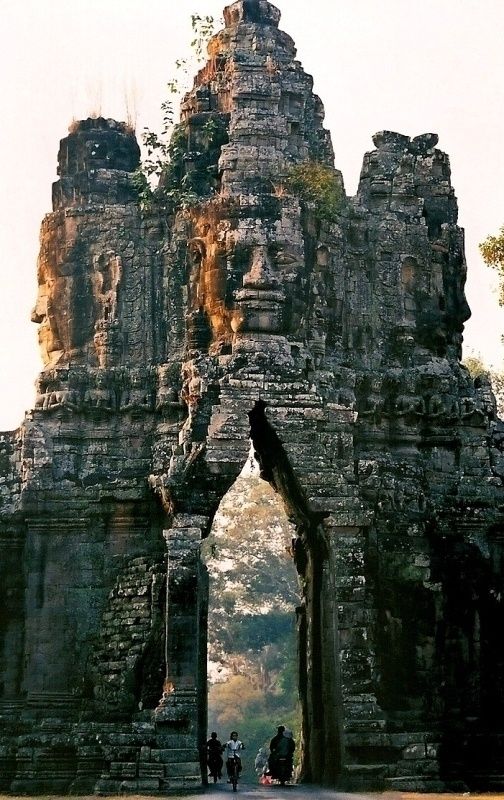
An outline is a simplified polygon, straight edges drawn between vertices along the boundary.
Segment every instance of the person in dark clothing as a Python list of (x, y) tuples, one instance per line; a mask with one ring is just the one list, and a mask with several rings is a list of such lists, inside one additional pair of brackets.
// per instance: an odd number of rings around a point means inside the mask
[(223, 760), (222, 755), (223, 747), (220, 741), (217, 737), (217, 733), (212, 731), (211, 736), (206, 745), (207, 757), (207, 763), (210, 774), (214, 777), (214, 781), (217, 777), (222, 779), (222, 774)]
[(272, 740), (269, 746), (273, 745), (269, 761), (269, 767), (271, 776), (279, 780), (282, 785), (291, 778), (293, 769), (293, 755), (296, 746), (292, 735), (292, 731), (285, 729), (284, 726), (279, 726), (278, 733)]
[(276, 749), (278, 743), (281, 739), (285, 730), (285, 726), (281, 725), (277, 729), (277, 734), (271, 739), (270, 744), (270, 752), (273, 753)]
[(292, 758), (295, 748), (295, 741), (293, 740), (293, 736), (292, 731), (285, 729), (281, 738), (278, 742), (275, 753), (276, 752), (279, 757), (285, 757)]
[(281, 725), (277, 727), (277, 734), (271, 739), (270, 744), (270, 754), (268, 760), (268, 767), (271, 774), (273, 775), (275, 768), (277, 757), (276, 751), (279, 744), (282, 739), (285, 730), (285, 726)]

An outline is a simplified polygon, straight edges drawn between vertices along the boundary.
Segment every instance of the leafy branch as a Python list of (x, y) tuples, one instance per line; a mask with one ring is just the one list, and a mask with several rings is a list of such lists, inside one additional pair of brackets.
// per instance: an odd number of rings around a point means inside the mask
[[(197, 203), (201, 195), (201, 190), (209, 187), (194, 186), (190, 171), (184, 170), (184, 161), (193, 162), (195, 154), (190, 153), (188, 147), (188, 138), (180, 124), (175, 125), (175, 105), (179, 106), (181, 98), (188, 88), (190, 74), (204, 61), (208, 42), (214, 32), (214, 17), (191, 14), (191, 24), (194, 36), (190, 44), (192, 55), (188, 58), (177, 59), (175, 63), (176, 75), (167, 85), (168, 97), (161, 105), (162, 117), (162, 125), (159, 133), (145, 127), (141, 136), (146, 155), (132, 177), (132, 181), (137, 193), (142, 210), (147, 212), (155, 209), (172, 211), (176, 208), (186, 208)], [(216, 120), (213, 139), (224, 139)], [(207, 131), (208, 137), (212, 138), (211, 125)]]
[(497, 270), (499, 277), (500, 284), (499, 305), (504, 305), (504, 226), (501, 226), (498, 236), (493, 236), (489, 235), (479, 246), (483, 259), (487, 265)]

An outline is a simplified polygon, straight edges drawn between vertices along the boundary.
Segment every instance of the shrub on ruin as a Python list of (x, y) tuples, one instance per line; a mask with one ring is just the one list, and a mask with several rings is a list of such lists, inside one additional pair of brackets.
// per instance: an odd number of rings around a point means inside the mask
[(313, 207), (317, 218), (321, 221), (333, 222), (340, 211), (343, 197), (342, 189), (338, 174), (333, 167), (314, 160), (309, 160), (291, 167), (286, 177), (285, 184), (289, 190), (303, 202)]

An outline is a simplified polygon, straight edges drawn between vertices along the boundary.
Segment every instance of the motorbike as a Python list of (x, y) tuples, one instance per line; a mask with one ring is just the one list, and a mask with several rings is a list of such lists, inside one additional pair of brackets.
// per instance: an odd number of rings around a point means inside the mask
[(291, 779), (293, 768), (292, 758), (288, 757), (277, 757), (270, 767), (270, 773), (272, 778), (277, 780), (282, 786)]

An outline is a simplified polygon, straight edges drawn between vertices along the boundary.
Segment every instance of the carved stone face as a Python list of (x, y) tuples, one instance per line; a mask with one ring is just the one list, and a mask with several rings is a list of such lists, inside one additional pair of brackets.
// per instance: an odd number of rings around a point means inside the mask
[(463, 236), (459, 230), (454, 238), (444, 241), (446, 254), (437, 265), (438, 277), (434, 284), (435, 289), (422, 305), (422, 310), (418, 313), (422, 323), (421, 337), (424, 343), (434, 352), (443, 356), (450, 347), (455, 349), (456, 354), (460, 357), (462, 335), (464, 324), (469, 318), (471, 314), (465, 295), (465, 286), (467, 269), (464, 254)]
[(108, 383), (106, 374), (102, 371), (98, 370), (96, 373), (95, 381), (96, 385), (96, 387), (101, 389), (108, 388)]
[(64, 224), (52, 229), (42, 231), (42, 242), (38, 265), (38, 291), (36, 303), (30, 319), (40, 325), (38, 334), (41, 353), (44, 365), (61, 363), (67, 354), (77, 352), (93, 339), (93, 307), (91, 294), (84, 270), (84, 260), (74, 243), (74, 235), (66, 219)]
[(235, 325), (234, 330), (241, 331), (268, 333), (274, 334), (283, 332), (283, 322), (282, 313), (285, 296), (275, 272), (271, 252), (267, 245), (257, 245), (252, 249), (250, 270), (243, 276), (243, 287), (234, 294), (240, 310), (239, 322)]
[(461, 345), (464, 323), (471, 317), (471, 311), (465, 295), (465, 286), (467, 271), (465, 259), (461, 254), (459, 266), (456, 273), (449, 276), (446, 303), (446, 316), (448, 324), (452, 330), (452, 339), (455, 344), (460, 347)]
[(288, 210), (274, 226), (267, 225), (256, 208), (250, 208), (250, 216), (238, 219), (226, 218), (226, 209), (219, 209), (216, 220), (210, 215), (197, 219), (194, 229), (194, 237), (188, 242), (187, 269), (186, 277), (189, 314), (204, 313), (210, 335), (209, 349), (212, 353), (232, 344), (235, 333), (268, 333), (273, 335), (297, 333), (305, 311), (307, 297), (304, 241), (300, 225), (298, 209)]
[(52, 309), (52, 299), (55, 281), (49, 278), (45, 282), (39, 283), (37, 299), (31, 314), (31, 321), (39, 324), (38, 335), (38, 340), (44, 367), (51, 363), (56, 363), (63, 350), (63, 346), (59, 335), (58, 328)]
[(263, 239), (249, 244), (238, 242), (233, 259), (234, 265), (238, 266), (241, 277), (241, 284), (234, 293), (236, 307), (239, 311), (239, 323), (234, 330), (299, 336), (303, 320), (306, 319), (308, 307), (313, 306), (313, 316), (315, 312), (315, 294), (309, 288), (304, 251), (270, 234)]

